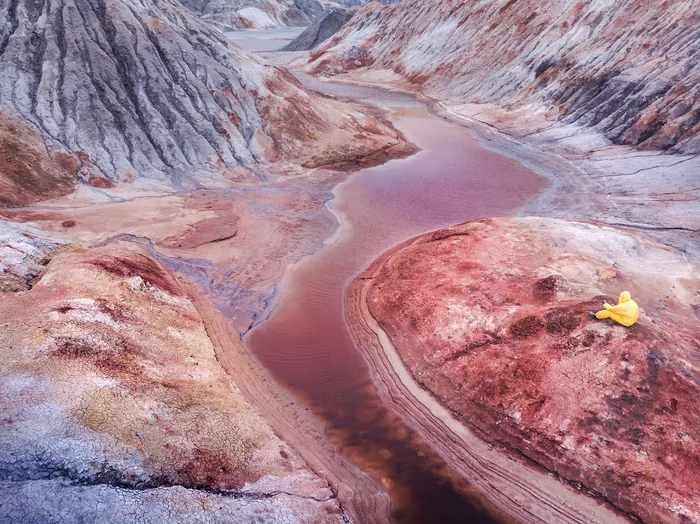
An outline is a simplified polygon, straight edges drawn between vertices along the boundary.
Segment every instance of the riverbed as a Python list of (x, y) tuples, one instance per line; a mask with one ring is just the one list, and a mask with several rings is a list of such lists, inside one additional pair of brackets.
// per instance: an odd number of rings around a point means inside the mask
[(463, 128), (432, 115), (426, 106), (410, 97), (373, 88), (333, 84), (302, 75), (297, 75), (306, 86), (329, 95), (364, 103), (385, 114), (404, 135), (421, 149), (416, 155), (359, 171), (337, 186), (328, 207), (340, 224), (323, 249), (288, 269), (279, 287), (278, 298), (268, 319), (250, 332), (244, 341), (274, 379), (282, 385), (323, 424), (325, 434), (345, 456), (380, 480), (392, 499), (392, 520), (399, 522), (442, 522), (497, 521), (505, 518), (464, 481), (382, 402), (371, 380), (366, 363), (354, 345), (344, 319), (343, 300), (346, 284), (377, 256), (405, 239), (438, 228), (487, 216), (510, 216), (534, 198), (547, 182), (513, 160), (482, 148)]

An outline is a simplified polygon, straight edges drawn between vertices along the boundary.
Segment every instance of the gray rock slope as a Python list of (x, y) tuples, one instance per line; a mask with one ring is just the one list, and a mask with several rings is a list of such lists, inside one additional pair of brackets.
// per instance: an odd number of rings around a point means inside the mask
[(312, 49), (337, 33), (352, 17), (354, 13), (351, 10), (338, 7), (335, 7), (328, 10), (319, 17), (303, 32), (293, 41), (281, 49), (284, 51), (302, 51)]
[(0, 103), (36, 126), (50, 145), (75, 152), (86, 167), (113, 181), (140, 179), (174, 181), (176, 185), (194, 171), (252, 165), (265, 160), (265, 146), (276, 138), (270, 124), (277, 113), (293, 114), (301, 128), (310, 121), (322, 122), (328, 118), (312, 107), (295, 111), (293, 105), (313, 99), (287, 75), (229, 44), (219, 32), (206, 26), (178, 3), (167, 0), (3, 0), (0, 7)]
[(391, 8), (367, 8), (343, 29), (344, 39), (317, 60), (322, 67), (332, 54), (342, 57), (360, 53), (376, 69), (392, 70), (414, 83), (423, 92), (445, 101), (527, 107), (528, 111), (547, 110), (565, 122), (595, 128), (614, 143), (692, 153), (700, 151), (700, 0), (674, 0), (663, 2), (632, 0), (597, 0), (589, 2), (572, 2), (568, 0), (501, 0), (490, 2), (456, 2), (449, 0), (405, 0)]
[[(335, 3), (340, 5), (347, 6), (364, 6), (372, 0), (334, 0)], [(399, 0), (379, 0), (380, 3), (386, 5), (394, 4), (399, 2)]]

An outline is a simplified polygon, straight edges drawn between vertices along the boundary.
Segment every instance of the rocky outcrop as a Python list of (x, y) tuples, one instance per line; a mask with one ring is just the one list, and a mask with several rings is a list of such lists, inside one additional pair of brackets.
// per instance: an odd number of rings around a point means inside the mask
[[(17, 0), (0, 5), (0, 103), (19, 114), (41, 132), (49, 147), (64, 154), (51, 176), (54, 193), (66, 190), (77, 168), (82, 181), (103, 189), (118, 181), (188, 188), (229, 181), (240, 175), (231, 170), (242, 167), (260, 173), (259, 164), (284, 161), (311, 166), (353, 158), (384, 148), (388, 144), (374, 120), (342, 104), (305, 91), (292, 76), (241, 51), (178, 4), (163, 0), (52, 0), (40, 3)], [(22, 180), (23, 190), (46, 193), (46, 189), (29, 189), (33, 175)], [(17, 155), (17, 162), (35, 162)]]
[(269, 29), (283, 27), (299, 27), (307, 25), (324, 11), (323, 5), (316, 0), (284, 0), (280, 1), (266, 0), (185, 0), (181, 2), (192, 11), (209, 22), (224, 30), (255, 29)]
[(61, 247), (61, 243), (49, 239), (50, 235), (25, 225), (0, 220), (0, 294), (10, 292), (22, 291), (30, 289), (32, 281), (39, 275), (51, 258)]
[(294, 40), (283, 48), (282, 51), (302, 51), (309, 50), (314, 48), (334, 35), (352, 18), (354, 12), (348, 9), (337, 7), (333, 7), (325, 12), (308, 27)]
[(342, 34), (312, 56), (311, 69), (318, 72), (343, 65), (352, 70), (355, 59), (375, 70), (391, 70), (422, 92), (447, 102), (493, 104), (512, 110), (518, 108), (599, 131), (614, 143), (691, 153), (700, 153), (700, 88), (700, 32), (695, 1), (678, 0), (662, 3), (606, 0), (573, 3), (564, 0), (532, 1), (499, 0), (487, 3), (409, 0), (387, 8), (373, 2), (346, 27)]
[[(307, 26), (323, 15), (325, 10), (335, 10), (337, 6), (350, 7), (357, 7), (366, 5), (369, 0), (325, 0), (321, 3), (317, 0), (183, 0), (183, 4), (193, 12), (221, 30), (226, 31), (252, 29), (256, 30), (273, 29), (284, 27), (303, 27)], [(399, 0), (381, 0), (381, 4), (390, 4)]]
[[(390, 339), (415, 380), (475, 432), (491, 444), (539, 466), (582, 491), (607, 501), (631, 518), (654, 522), (693, 522), (700, 518), (696, 495), (700, 482), (700, 420), (694, 407), (700, 394), (697, 364), (699, 350), (697, 325), (700, 312), (698, 267), (674, 251), (647, 241), (642, 236), (584, 223), (535, 218), (481, 220), (430, 233), (407, 242), (380, 258), (372, 272), (359, 276), (367, 290), (366, 307)], [(613, 302), (623, 289), (630, 290), (642, 309), (639, 322), (631, 328), (588, 318), (587, 311), (600, 309), (603, 298)]]
[(291, 448), (279, 440), (241, 394), (231, 376), (223, 370), (202, 316), (185, 287), (141, 246), (121, 242), (99, 248), (66, 250), (53, 260), (30, 291), (5, 295), (0, 303), (0, 351), (3, 361), (0, 432), (0, 519), (4, 522), (56, 522), (94, 520), (110, 522), (139, 519), (149, 522), (170, 522), (174, 519), (230, 521), (252, 521), (259, 518), (281, 521), (343, 522), (341, 509), (327, 483), (315, 475)]

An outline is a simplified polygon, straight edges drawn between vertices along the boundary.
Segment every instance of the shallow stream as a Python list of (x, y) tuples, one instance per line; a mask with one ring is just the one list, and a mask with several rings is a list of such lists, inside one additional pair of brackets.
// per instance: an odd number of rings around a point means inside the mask
[(392, 497), (392, 520), (403, 522), (483, 522), (493, 519), (481, 506), (479, 496), (464, 481), (454, 478), (446, 464), (434, 453), (382, 403), (370, 379), (365, 362), (354, 345), (344, 319), (343, 295), (346, 284), (377, 256), (403, 240), (434, 229), (482, 217), (510, 215), (533, 198), (545, 185), (544, 180), (514, 161), (482, 148), (464, 129), (430, 114), (426, 107), (412, 98), (371, 88), (337, 85), (302, 79), (316, 89), (388, 109), (393, 124), (422, 150), (414, 156), (357, 172), (334, 190), (336, 197), (328, 206), (341, 223), (337, 232), (320, 251), (290, 268), (281, 284), (279, 298), (268, 320), (254, 328), (246, 338), (246, 343), (269, 372), (324, 424), (325, 432), (335, 445), (359, 466), (379, 478)]

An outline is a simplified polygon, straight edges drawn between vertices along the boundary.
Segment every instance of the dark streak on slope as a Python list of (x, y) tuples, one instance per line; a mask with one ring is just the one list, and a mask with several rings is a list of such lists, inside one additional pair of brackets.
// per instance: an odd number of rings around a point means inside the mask
[(346, 63), (349, 57), (365, 54), (374, 68), (392, 70), (416, 84), (421, 91), (442, 100), (451, 99), (474, 103), (494, 103), (506, 108), (539, 106), (554, 118), (595, 128), (614, 143), (689, 153), (700, 153), (700, 15), (700, 1), (674, 0), (661, 3), (627, 0), (572, 3), (564, 0), (522, 0), (515, 5), (511, 0), (500, 0), (489, 3), (422, 2), (418, 0), (408, 0), (397, 7), (383, 8), (375, 4), (353, 19), (341, 34), (350, 40), (335, 39), (312, 57), (314, 71), (321, 72), (335, 62)]
[[(151, 179), (177, 187), (198, 185), (197, 177), (218, 176), (217, 183), (227, 182), (231, 168), (244, 167), (256, 172), (255, 164), (265, 163), (268, 157), (300, 163), (319, 152), (333, 161), (337, 145), (313, 143), (311, 130), (330, 132), (357, 152), (376, 147), (371, 136), (349, 140), (361, 130), (359, 123), (348, 127), (332, 106), (340, 104), (319, 99), (271, 66), (243, 52), (217, 32), (201, 23), (180, 4), (166, 0), (13, 0), (0, 10), (0, 72), (0, 103), (38, 127), (50, 148), (64, 148), (81, 156), (84, 182), (96, 175), (112, 182)], [(282, 141), (286, 148), (275, 156), (266, 148), (272, 134)]]

